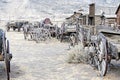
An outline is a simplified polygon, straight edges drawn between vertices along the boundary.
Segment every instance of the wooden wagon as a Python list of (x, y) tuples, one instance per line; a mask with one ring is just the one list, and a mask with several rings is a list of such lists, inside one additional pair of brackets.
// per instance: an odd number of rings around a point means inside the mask
[(98, 33), (96, 35), (92, 36), (91, 35), (91, 40), (88, 47), (89, 47), (88, 54), (88, 62), (92, 65), (96, 67), (99, 71), (101, 75), (101, 76), (105, 76), (107, 72), (107, 69), (111, 63), (111, 60), (114, 59), (119, 60), (120, 58), (120, 50), (119, 52), (120, 46), (120, 41), (119, 43), (120, 37), (120, 32), (117, 32), (113, 30), (107, 28), (105, 29), (98, 29)]
[(77, 42), (77, 33), (76, 35), (77, 29), (76, 31), (77, 27), (76, 29), (76, 24), (72, 24), (72, 25), (68, 23), (63, 22), (63, 25), (62, 23), (59, 33), (61, 43), (65, 38), (69, 39), (67, 40), (70, 41), (71, 46), (75, 46), (75, 45)]
[(8, 80), (10, 80), (10, 61), (12, 58), (12, 54), (10, 54), (9, 42), (10, 41), (6, 39), (5, 33), (1, 28), (0, 31), (0, 61), (4, 61), (5, 63), (5, 68), (7, 79)]

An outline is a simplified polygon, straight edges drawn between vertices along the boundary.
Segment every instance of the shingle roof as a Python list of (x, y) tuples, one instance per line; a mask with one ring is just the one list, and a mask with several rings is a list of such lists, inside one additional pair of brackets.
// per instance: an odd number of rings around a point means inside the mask
[(120, 8), (120, 3), (115, 13), (116, 14), (117, 14)]

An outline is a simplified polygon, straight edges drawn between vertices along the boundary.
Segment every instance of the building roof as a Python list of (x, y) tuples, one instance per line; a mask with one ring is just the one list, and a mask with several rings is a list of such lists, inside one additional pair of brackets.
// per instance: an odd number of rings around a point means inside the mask
[(68, 19), (70, 19), (74, 17), (78, 17), (78, 19), (81, 14), (82, 16), (82, 13), (77, 12), (73, 12), (75, 13), (69, 17), (65, 18)]
[(105, 15), (106, 18), (117, 18), (116, 15)]
[(115, 13), (116, 14), (117, 14), (120, 8), (120, 3)]

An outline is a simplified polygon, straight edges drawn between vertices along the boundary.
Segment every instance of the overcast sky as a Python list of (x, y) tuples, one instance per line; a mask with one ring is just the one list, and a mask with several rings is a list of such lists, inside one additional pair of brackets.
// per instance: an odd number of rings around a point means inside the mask
[[(96, 4), (98, 10), (96, 10), (99, 14), (100, 12), (100, 10), (105, 11), (106, 15), (108, 13), (114, 14), (116, 10), (116, 8), (117, 8), (120, 3), (120, 0), (0, 0), (0, 17), (7, 18), (7, 20), (9, 16), (10, 18), (27, 17), (38, 17), (42, 18), (43, 16), (43, 18), (47, 16), (50, 17), (57, 17), (55, 18), (60, 17), (61, 19), (61, 17), (65, 18), (63, 17), (68, 16), (72, 14), (73, 14), (74, 11), (78, 11), (81, 7), (84, 11), (84, 13), (88, 13), (89, 5), (91, 3), (95, 3), (95, 6)], [(114, 9), (113, 9), (110, 7), (117, 7)], [(109, 8), (107, 8), (108, 6)], [(103, 7), (104, 6), (106, 7)]]

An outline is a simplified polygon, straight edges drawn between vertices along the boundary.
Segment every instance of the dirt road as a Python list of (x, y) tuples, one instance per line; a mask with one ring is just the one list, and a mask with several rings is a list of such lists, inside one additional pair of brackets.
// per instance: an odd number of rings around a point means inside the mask
[[(97, 70), (92, 70), (94, 69), (90, 66), (86, 64), (68, 64), (66, 61), (68, 49), (68, 44), (66, 43), (61, 43), (58, 41), (54, 39), (48, 42), (43, 42), (37, 43), (33, 41), (24, 40), (22, 32), (12, 32), (12, 31), (7, 33), (7, 38), (9, 39), (10, 43), (10, 49), (13, 55), (13, 58), (11, 62), (11, 80), (119, 80), (120, 78), (120, 66), (117, 64), (120, 64), (119, 62), (115, 62), (113, 63), (117, 65), (111, 69), (104, 78), (97, 76), (98, 73)], [(5, 80), (4, 63), (0, 63), (0, 80)]]

